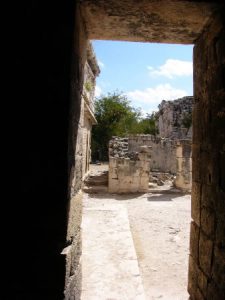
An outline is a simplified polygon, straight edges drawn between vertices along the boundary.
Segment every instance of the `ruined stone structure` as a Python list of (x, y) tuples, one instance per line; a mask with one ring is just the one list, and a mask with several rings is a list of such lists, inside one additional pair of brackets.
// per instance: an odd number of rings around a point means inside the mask
[(189, 140), (192, 136), (192, 108), (193, 96), (188, 96), (182, 98), (171, 101), (167, 101), (163, 100), (159, 106), (158, 105), (159, 110), (156, 115), (157, 116), (156, 121), (156, 125), (158, 129), (159, 136), (163, 138), (178, 139), (183, 139), (188, 138)]
[[(130, 135), (128, 141), (129, 147), (129, 151), (136, 151), (142, 145), (146, 145), (151, 147), (151, 163), (150, 170), (165, 173), (176, 174), (177, 177), (174, 183), (176, 187), (185, 190), (191, 190), (191, 147), (189, 152), (185, 151), (185, 156), (177, 156), (177, 153), (182, 153), (181, 147), (183, 147), (184, 143), (180, 141), (186, 140), (186, 144), (191, 145), (192, 133), (192, 108), (193, 96), (185, 97), (171, 101), (167, 101), (163, 100), (159, 106), (159, 110), (156, 114), (156, 127), (158, 130), (157, 136), (140, 134), (138, 135)], [(180, 162), (181, 159), (185, 160), (185, 164)]]
[(152, 147), (151, 154), (151, 171), (156, 170), (160, 172), (165, 172), (173, 174), (177, 174), (177, 163), (176, 154), (177, 144), (180, 139), (192, 140), (192, 108), (193, 96), (188, 96), (190, 97), (185, 97), (171, 101), (167, 101), (163, 100), (159, 106), (159, 110), (156, 114), (156, 126), (158, 130), (158, 134), (156, 136), (150, 135), (129, 135), (129, 151), (135, 151), (141, 145), (147, 145)]
[(89, 165), (91, 158), (91, 131), (93, 125), (97, 124), (97, 120), (95, 119), (94, 112), (94, 95), (96, 82), (96, 78), (100, 72), (93, 49), (90, 42), (87, 49), (87, 60), (85, 65), (84, 76), (84, 82), (82, 95), (81, 110), (81, 115), (82, 139), (82, 157), (83, 155), (82, 170), (83, 178), (87, 173), (89, 169)]
[(192, 169), (191, 146), (192, 142), (193, 141), (185, 139), (187, 140), (179, 140), (177, 141), (176, 150), (176, 161), (177, 165), (176, 170), (176, 178), (174, 184), (176, 187), (185, 191), (191, 191), (192, 173)]
[(122, 138), (114, 137), (109, 143), (109, 172), (108, 191), (111, 193), (118, 193), (141, 192), (147, 192), (149, 185), (150, 161), (150, 147), (146, 146), (140, 146), (137, 152), (132, 152), (128, 150), (128, 138)]
[(137, 135), (130, 135), (128, 145), (129, 143), (129, 151), (137, 151), (140, 146), (146, 145), (151, 147), (151, 159), (150, 170), (153, 171), (164, 172), (174, 174), (176, 174), (177, 167), (176, 164), (176, 151), (177, 141), (175, 140), (162, 138), (159, 136), (141, 134)]
[(5, 212), (7, 212), (9, 220), (6, 227), (7, 237), (3, 242), (7, 245), (6, 258), (6, 271), (4, 275), (7, 285), (5, 298), (41, 300), (59, 299), (79, 299), (79, 278), (80, 260), (79, 235), (81, 212), (79, 192), (82, 184), (82, 156), (79, 148), (80, 142), (78, 132), (80, 116), (85, 64), (87, 55), (88, 39), (122, 40), (152, 42), (194, 44), (194, 88), (192, 157), (193, 161), (192, 180), (192, 219), (191, 228), (188, 290), (192, 300), (220, 300), (224, 298), (225, 290), (225, 256), (224, 252), (225, 246), (225, 148), (225, 84), (224, 80), (225, 66), (225, 12), (224, 1), (176, 0), (145, 1), (91, 0), (75, 1), (69, 0), (62, 3), (55, 1), (42, 2), (35, 0), (29, 3), (15, 3), (9, 19), (13, 29), (13, 51), (10, 84), (14, 86), (9, 92), (14, 94), (10, 100), (9, 119), (16, 129), (9, 134), (12, 144), (13, 153), (7, 161), (13, 165), (8, 169), (16, 177), (9, 176), (9, 186)]
[[(149, 180), (151, 183), (152, 173), (165, 173), (177, 176), (174, 182), (174, 186), (184, 191), (191, 191), (192, 167), (192, 161), (191, 157), (192, 153), (191, 148), (191, 139), (174, 139), (162, 138), (158, 136), (140, 134), (136, 135), (130, 135), (126, 138), (121, 138), (115, 137), (109, 144), (109, 192), (120, 191), (119, 184), (120, 181), (123, 188), (123, 192), (132, 192), (128, 184), (122, 184), (123, 180), (123, 176), (128, 176), (127, 172), (123, 171), (123, 168), (126, 168), (127, 163), (129, 163), (128, 159), (133, 159), (133, 162), (136, 161), (136, 167), (130, 168), (129, 171), (135, 174), (129, 173), (129, 177), (136, 176), (141, 177), (141, 170), (137, 171), (137, 169), (144, 166), (150, 176)], [(137, 163), (137, 161), (140, 149), (145, 147), (148, 149), (149, 157), (152, 160), (145, 164)], [(120, 163), (120, 176), (118, 176), (118, 169), (117, 164)], [(145, 191), (149, 190), (147, 182), (145, 186), (146, 187)], [(117, 181), (112, 179), (117, 179)]]

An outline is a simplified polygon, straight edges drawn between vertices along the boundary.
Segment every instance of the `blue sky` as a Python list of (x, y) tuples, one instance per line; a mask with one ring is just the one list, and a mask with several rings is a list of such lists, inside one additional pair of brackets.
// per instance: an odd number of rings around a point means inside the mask
[(144, 113), (150, 113), (153, 111), (157, 111), (159, 103), (163, 100), (173, 100), (187, 95), (189, 96), (193, 95), (193, 86), (192, 63), (193, 45), (180, 45), (152, 43), (118, 42), (112, 41), (92, 41), (93, 46), (99, 65), (101, 72), (97, 79), (96, 90), (96, 98), (103, 94), (105, 95), (109, 92), (119, 91), (126, 94), (133, 107), (141, 107)]

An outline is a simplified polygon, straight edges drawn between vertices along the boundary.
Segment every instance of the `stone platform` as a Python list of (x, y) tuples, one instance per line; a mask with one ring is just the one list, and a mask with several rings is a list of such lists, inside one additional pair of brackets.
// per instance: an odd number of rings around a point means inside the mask
[(106, 204), (96, 207), (83, 207), (82, 234), (82, 285), (81, 300), (143, 300), (145, 299), (141, 276), (139, 270), (137, 258), (134, 246), (128, 218), (127, 209), (123, 204)]

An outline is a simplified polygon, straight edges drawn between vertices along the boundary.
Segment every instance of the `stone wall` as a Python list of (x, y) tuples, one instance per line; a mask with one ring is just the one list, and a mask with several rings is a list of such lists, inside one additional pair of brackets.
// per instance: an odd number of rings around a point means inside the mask
[(74, 37), (74, 59), (80, 63), (72, 67), (71, 74), (71, 101), (70, 112), (69, 135), (69, 168), (70, 172), (69, 189), (69, 201), (68, 205), (66, 245), (62, 252), (65, 258), (66, 262), (65, 290), (64, 291), (65, 299), (79, 299), (81, 290), (81, 230), (82, 206), (82, 194), (83, 162), (83, 131), (82, 124), (84, 109), (82, 105), (82, 95), (84, 80), (85, 65), (87, 60), (87, 56), (88, 42), (80, 14), (78, 9), (76, 12), (76, 34)]
[(192, 121), (192, 110), (193, 96), (187, 96), (182, 98), (171, 101), (167, 101), (163, 100), (158, 107), (159, 111), (156, 114), (157, 120), (156, 125), (158, 129), (159, 136), (163, 138), (178, 139), (192, 138), (192, 129), (191, 125)]
[(92, 45), (89, 40), (87, 50), (87, 58), (84, 69), (84, 81), (82, 93), (81, 110), (81, 116), (82, 138), (82, 174), (83, 180), (87, 174), (89, 170), (89, 166), (91, 158), (91, 133), (93, 124), (94, 125), (98, 123), (94, 115), (94, 95), (96, 82), (96, 78), (100, 72)]
[(192, 148), (193, 170), (192, 203), (192, 211), (191, 215), (193, 220), (191, 224), (190, 254), (189, 265), (189, 280), (188, 289), (192, 300), (198, 299), (217, 300), (224, 299), (225, 291), (225, 29), (224, 25), (225, 15), (225, 7), (221, 7), (220, 14), (214, 17), (211, 24), (210, 23), (198, 40), (194, 48), (194, 96), (193, 119), (193, 144)]
[(178, 142), (177, 140), (176, 153), (176, 159), (177, 163), (176, 174), (176, 178), (174, 184), (176, 187), (184, 191), (191, 191), (192, 181), (192, 160), (191, 155), (192, 157), (191, 148), (191, 141), (189, 140), (179, 140)]
[(150, 153), (149, 155), (150, 148), (147, 146), (140, 146), (138, 152), (132, 152), (128, 151), (128, 138), (120, 138), (114, 137), (109, 143), (109, 174), (108, 191), (111, 193), (118, 193), (141, 192), (147, 192), (149, 185), (150, 159)]
[(150, 170), (152, 171), (156, 171), (174, 174), (176, 174), (176, 141), (159, 137), (159, 136), (148, 135), (144, 135), (140, 134), (141, 135), (130, 135), (128, 141), (128, 145), (129, 151), (136, 151), (138, 150), (140, 146), (144, 145), (151, 146), (151, 161)]

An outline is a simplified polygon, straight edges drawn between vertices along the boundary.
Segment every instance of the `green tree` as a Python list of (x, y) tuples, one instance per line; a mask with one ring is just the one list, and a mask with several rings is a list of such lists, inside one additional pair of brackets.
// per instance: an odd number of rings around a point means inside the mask
[(153, 114), (147, 114), (147, 116), (146, 117), (141, 119), (138, 124), (138, 128), (137, 133), (149, 134), (156, 135), (158, 132), (158, 130), (156, 126), (156, 121), (157, 117), (155, 112), (151, 113)]
[(110, 93), (106, 96), (104, 95), (95, 101), (95, 114), (98, 124), (93, 127), (92, 134), (92, 154), (94, 160), (98, 159), (101, 160), (108, 160), (108, 143), (112, 136), (125, 136), (131, 133), (137, 133), (138, 128), (138, 124), (141, 116), (140, 109), (135, 109), (130, 106), (130, 102), (124, 94), (117, 92), (113, 92), (115, 93)]

